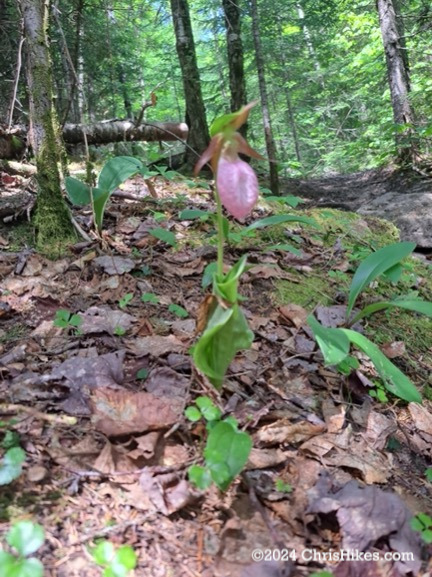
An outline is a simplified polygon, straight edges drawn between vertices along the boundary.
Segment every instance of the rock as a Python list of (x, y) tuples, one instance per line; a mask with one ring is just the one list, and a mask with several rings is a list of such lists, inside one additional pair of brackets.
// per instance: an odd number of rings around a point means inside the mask
[(432, 247), (432, 193), (425, 192), (415, 193), (407, 193), (403, 194), (394, 192), (388, 192), (363, 204), (357, 211), (360, 214), (368, 216), (374, 216), (386, 219), (394, 223), (400, 229), (401, 240), (417, 242), (417, 246), (427, 248)]

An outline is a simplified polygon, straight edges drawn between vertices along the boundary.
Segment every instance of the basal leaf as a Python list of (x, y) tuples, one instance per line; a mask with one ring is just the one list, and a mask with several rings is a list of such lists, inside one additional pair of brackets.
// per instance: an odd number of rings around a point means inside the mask
[(349, 355), (350, 345), (349, 339), (347, 337), (340, 329), (323, 327), (312, 314), (306, 319), (309, 325), (319, 346), (324, 357), (325, 363), (328, 365), (336, 365), (342, 362)]
[(92, 203), (95, 224), (98, 231), (101, 232), (103, 227), (103, 221), (105, 208), (108, 201), (111, 195), (111, 193), (98, 188), (91, 189)]
[(272, 226), (289, 222), (297, 222), (309, 225), (318, 228), (316, 221), (312, 218), (294, 215), (273, 215), (256, 221), (244, 229), (243, 228), (242, 234), (246, 233), (253, 230), (266, 227), (268, 226)]
[(111, 193), (121, 184), (127, 179), (140, 172), (143, 168), (141, 161), (135, 158), (126, 156), (121, 156), (110, 159), (103, 167), (99, 176), (98, 183), (98, 188), (106, 192)]
[(22, 465), (26, 457), (26, 455), (23, 449), (19, 447), (13, 447), (7, 450), (3, 458), (0, 462), (0, 485), (5, 485), (10, 483), (19, 477), (22, 471)]
[(384, 310), (388, 308), (401, 308), (406, 310), (410, 310), (429, 317), (432, 318), (432, 303), (418, 299), (405, 299), (401, 298), (395, 299), (391, 301), (384, 301), (373, 303), (367, 306), (355, 316), (351, 322), (352, 325), (359, 320), (381, 310)]
[(214, 290), (217, 295), (231, 303), (236, 303), (238, 299), (238, 292), (237, 292), (239, 280), (246, 267), (246, 262), (247, 256), (243, 255), (239, 261), (235, 264), (225, 276), (221, 279), (215, 277)]
[(413, 251), (416, 245), (411, 242), (402, 242), (393, 244), (385, 247), (371, 254), (361, 263), (356, 271), (352, 280), (348, 301), (347, 316), (349, 316), (357, 298), (362, 290), (378, 277), (396, 265)]
[(198, 209), (183, 209), (179, 214), (179, 219), (182, 220), (192, 220), (200, 218), (204, 219), (205, 218), (211, 215), (212, 213)]
[(73, 205), (79, 206), (83, 206), (91, 203), (90, 187), (82, 181), (69, 176), (65, 178), (65, 186), (68, 197)]
[(391, 393), (408, 402), (416, 402), (421, 403), (422, 399), (420, 394), (409, 378), (405, 375), (382, 353), (378, 347), (363, 335), (355, 331), (348, 329), (337, 329), (344, 333), (349, 340), (369, 357), (373, 363), (385, 386)]
[(226, 371), (238, 351), (250, 348), (253, 341), (253, 335), (248, 326), (243, 313), (237, 304), (225, 309), (218, 304), (210, 318), (205, 330), (193, 349), (193, 359), (196, 367), (206, 375), (216, 388), (221, 388)]

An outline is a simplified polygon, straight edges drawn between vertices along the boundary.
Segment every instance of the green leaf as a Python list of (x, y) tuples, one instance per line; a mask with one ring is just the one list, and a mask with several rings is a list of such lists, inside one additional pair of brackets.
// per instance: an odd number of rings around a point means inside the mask
[(32, 558), (27, 559), (17, 558), (7, 553), (0, 552), (0, 573), (2, 577), (43, 577), (44, 572), (42, 563), (38, 559)]
[(215, 277), (214, 288), (215, 293), (230, 303), (236, 303), (238, 299), (238, 285), (241, 274), (243, 273), (246, 267), (246, 263), (247, 255), (244, 255), (230, 270), (222, 279)]
[(136, 377), (137, 379), (144, 380), (148, 377), (149, 371), (148, 369), (144, 368), (137, 370)]
[(257, 229), (280, 224), (288, 222), (297, 222), (309, 225), (314, 227), (319, 228), (315, 220), (311, 218), (307, 217), (292, 215), (274, 215), (256, 221), (244, 229), (241, 234), (244, 234), (250, 231)]
[(127, 545), (122, 545), (117, 551), (115, 555), (115, 560), (129, 571), (134, 569), (136, 567), (137, 557), (135, 552), (132, 547)]
[(144, 293), (143, 295), (142, 293), (141, 300), (143, 302), (147, 302), (156, 304), (159, 303), (159, 298), (156, 294), (152, 293)]
[(0, 462), (0, 485), (5, 485), (10, 483), (19, 477), (22, 471), (22, 465), (26, 458), (26, 454), (24, 450), (20, 447), (13, 447), (6, 452), (3, 458)]
[(162, 228), (155, 228), (149, 231), (150, 234), (156, 238), (163, 241), (172, 246), (175, 247), (177, 243), (175, 234), (172, 232), (166, 229)]
[(212, 421), (219, 420), (222, 414), (222, 412), (213, 402), (209, 397), (198, 397), (195, 402), (205, 420), (208, 421)]
[(180, 318), (187, 318), (189, 315), (188, 311), (178, 304), (173, 303), (169, 305), (168, 310)]
[(36, 523), (29, 521), (21, 521), (14, 524), (9, 531), (7, 535), (7, 541), (10, 546), (16, 549), (21, 556), (25, 557), (37, 551), (42, 545), (45, 539), (45, 535), (43, 527)]
[(129, 178), (143, 170), (143, 165), (140, 160), (132, 157), (124, 156), (119, 156), (111, 159), (105, 164), (100, 173), (98, 181), (98, 188), (110, 194), (121, 184)]
[(279, 196), (271, 195), (269, 196), (265, 196), (264, 200), (267, 201), (276, 202), (284, 204), (287, 204), (293, 208), (296, 208), (299, 204), (304, 202), (304, 200), (299, 197), (293, 196)]
[[(252, 439), (247, 433), (234, 430), (230, 424), (224, 422), (220, 422), (211, 429), (209, 434), (204, 452), (207, 467), (210, 469), (213, 480), (221, 490), (226, 490), (230, 484), (242, 470), (246, 464), (252, 447)], [(225, 468), (228, 474), (225, 473)]]
[(227, 309), (223, 308), (218, 304), (210, 318), (205, 330), (193, 349), (193, 359), (196, 367), (206, 375), (216, 388), (222, 387), (224, 376), (229, 365), (239, 350), (249, 349), (253, 341), (253, 335), (248, 326), (243, 313), (237, 304)]
[(425, 474), (427, 481), (432, 483), (432, 467), (426, 469)]
[(179, 219), (182, 220), (192, 220), (197, 219), (199, 218), (204, 220), (205, 218), (209, 217), (212, 213), (198, 209), (185, 209), (179, 213)]
[(107, 565), (111, 563), (114, 557), (115, 553), (114, 545), (110, 541), (104, 540), (98, 543), (95, 548), (91, 550), (92, 557), (97, 564), (102, 566)]
[(377, 346), (364, 336), (357, 332), (349, 329), (337, 329), (344, 333), (352, 343), (365, 353), (372, 361), (386, 388), (394, 395), (408, 402), (416, 402), (421, 403), (422, 397), (408, 377), (401, 372), (380, 350)]
[(82, 181), (69, 176), (65, 178), (65, 186), (68, 197), (72, 204), (78, 206), (83, 206), (91, 203), (90, 187)]
[(403, 268), (401, 264), (398, 263), (383, 273), (383, 276), (390, 281), (395, 284), (399, 281), (401, 276), (403, 272)]
[(417, 299), (405, 299), (401, 297), (392, 301), (383, 301), (371, 304), (367, 306), (354, 317), (350, 324), (353, 324), (359, 320), (381, 310), (384, 310), (388, 308), (400, 308), (419, 313), (432, 318), (432, 303)]
[(348, 300), (347, 317), (349, 316), (357, 298), (361, 291), (378, 277), (393, 267), (410, 254), (411, 254), (415, 247), (415, 243), (409, 242), (402, 242), (393, 244), (385, 247), (369, 255), (360, 265), (356, 271), (352, 281)]
[(105, 208), (108, 201), (111, 195), (111, 192), (96, 188), (92, 188), (91, 191), (92, 206), (95, 224), (99, 234), (102, 230), (103, 226), (103, 221)]
[(205, 267), (203, 274), (202, 281), (201, 286), (202, 284), (202, 288), (206, 288), (212, 284), (213, 282), (214, 276), (217, 270), (217, 262), (215, 261), (210, 263)]
[(193, 406), (190, 406), (185, 409), (185, 415), (188, 420), (192, 422), (196, 422), (200, 420), (202, 418), (202, 414), (198, 408)]
[(301, 251), (292, 245), (288, 244), (275, 244), (277, 245), (272, 245), (265, 248), (265, 252), (272, 251), (278, 251), (276, 250), (283, 251), (287, 251), (292, 253), (298, 256), (301, 254)]
[(119, 301), (119, 306), (122, 310), (123, 309), (130, 303), (134, 296), (134, 294), (132, 293), (128, 293), (122, 297)]
[(210, 471), (207, 469), (197, 465), (193, 465), (188, 469), (188, 474), (190, 482), (194, 484), (198, 489), (203, 490), (207, 489), (212, 483), (212, 479)]
[(72, 314), (68, 322), (69, 325), (73, 327), (78, 327), (82, 324), (83, 320), (81, 316), (78, 314)]
[(324, 357), (324, 360), (327, 365), (337, 365), (343, 362), (349, 354), (350, 346), (349, 340), (340, 329), (323, 327), (315, 318), (312, 314), (306, 319), (309, 325), (319, 346)]

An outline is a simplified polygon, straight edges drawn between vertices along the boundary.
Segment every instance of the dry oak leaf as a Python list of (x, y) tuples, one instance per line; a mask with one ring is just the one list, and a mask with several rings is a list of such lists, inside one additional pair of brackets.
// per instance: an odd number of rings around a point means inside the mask
[(182, 342), (178, 338), (173, 335), (165, 336), (153, 335), (144, 337), (126, 340), (128, 349), (136, 355), (141, 356), (149, 354), (155, 357), (159, 357), (172, 352), (182, 352), (185, 348)]
[(279, 308), (279, 312), (283, 318), (291, 323), (297, 328), (299, 328), (305, 324), (307, 319), (308, 313), (304, 308), (294, 303), (290, 303)]
[(286, 420), (283, 419), (262, 428), (255, 435), (256, 440), (268, 444), (291, 443), (295, 444), (303, 442), (325, 431), (325, 426), (318, 424), (313, 424), (307, 421), (303, 421), (293, 424)]

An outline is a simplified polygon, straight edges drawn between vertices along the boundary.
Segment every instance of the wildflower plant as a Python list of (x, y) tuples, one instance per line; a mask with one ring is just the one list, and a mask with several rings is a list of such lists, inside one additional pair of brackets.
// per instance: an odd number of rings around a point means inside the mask
[(222, 387), (224, 377), (230, 363), (239, 351), (250, 348), (253, 341), (253, 333), (249, 328), (243, 312), (238, 304), (241, 298), (238, 292), (239, 279), (246, 267), (246, 254), (229, 271), (224, 274), (224, 243), (226, 232), (222, 210), (223, 205), (227, 212), (239, 220), (243, 220), (251, 211), (257, 202), (259, 189), (257, 177), (253, 169), (239, 157), (239, 152), (255, 158), (262, 159), (261, 155), (254, 151), (237, 131), (246, 121), (250, 110), (257, 102), (252, 102), (234, 113), (222, 116), (214, 121), (210, 131), (212, 137), (210, 144), (200, 158), (195, 168), (196, 175), (209, 161), (215, 176), (215, 194), (217, 209), (218, 246), (217, 257), (217, 264), (213, 274), (213, 296), (205, 301), (203, 332), (193, 350), (193, 359), (197, 368), (206, 375), (216, 388)]

